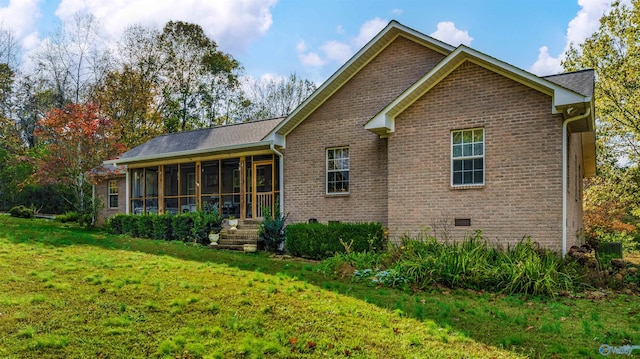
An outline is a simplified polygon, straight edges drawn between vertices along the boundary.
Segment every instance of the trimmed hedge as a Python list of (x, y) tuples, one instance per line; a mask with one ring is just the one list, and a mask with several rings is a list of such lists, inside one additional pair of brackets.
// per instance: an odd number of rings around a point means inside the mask
[(172, 215), (167, 214), (159, 215), (133, 215), (117, 214), (109, 219), (109, 226), (111, 233), (118, 234), (124, 234), (135, 237), (159, 240), (180, 240), (186, 242), (196, 242), (205, 245), (209, 244), (208, 234), (213, 231), (215, 232), (220, 230), (222, 219), (216, 212), (208, 212), (201, 211)]
[(323, 259), (331, 257), (338, 253), (357, 252), (375, 252), (383, 250), (386, 245), (385, 228), (379, 223), (338, 223), (329, 225), (318, 223), (297, 223), (286, 226), (286, 241), (285, 246), (287, 251), (292, 255), (302, 257), (314, 259)]

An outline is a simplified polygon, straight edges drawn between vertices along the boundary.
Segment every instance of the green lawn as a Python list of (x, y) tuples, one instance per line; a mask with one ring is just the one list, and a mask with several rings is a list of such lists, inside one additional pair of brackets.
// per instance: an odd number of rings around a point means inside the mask
[(219, 251), (177, 243), (135, 239), (67, 226), (44, 220), (22, 220), (0, 215), (0, 358), (129, 358), (133, 357), (232, 358), (346, 357), (367, 358), (452, 358), (553, 357), (570, 358), (597, 357), (600, 345), (640, 344), (640, 300), (634, 296), (612, 295), (600, 300), (565, 298), (530, 298), (436, 288), (428, 292), (410, 293), (368, 286), (345, 279), (327, 277), (318, 270), (322, 264), (295, 260), (274, 259), (264, 254), (252, 255)]

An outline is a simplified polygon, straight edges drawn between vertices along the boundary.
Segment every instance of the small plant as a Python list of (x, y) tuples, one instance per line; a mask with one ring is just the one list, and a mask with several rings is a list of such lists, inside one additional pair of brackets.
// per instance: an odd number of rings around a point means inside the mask
[(19, 218), (31, 218), (35, 217), (35, 212), (33, 209), (26, 207), (22, 205), (18, 205), (20, 206), (15, 206), (11, 208), (9, 212), (11, 216)]
[(68, 212), (64, 213), (66, 214), (56, 216), (55, 219), (56, 220), (62, 223), (77, 222), (79, 221), (80, 217), (79, 213), (75, 211), (72, 211)]
[(262, 211), (264, 215), (264, 219), (259, 228), (259, 235), (264, 244), (267, 251), (273, 252), (282, 251), (284, 246), (285, 236), (285, 224), (287, 216), (281, 216), (277, 205), (273, 217), (271, 214), (271, 210), (263, 206)]

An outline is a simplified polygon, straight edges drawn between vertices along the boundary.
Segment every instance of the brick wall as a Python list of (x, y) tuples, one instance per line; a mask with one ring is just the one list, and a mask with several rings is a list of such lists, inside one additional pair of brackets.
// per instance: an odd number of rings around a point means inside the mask
[[(284, 173), (285, 210), (289, 215), (289, 222), (299, 222), (314, 218), (324, 222), (336, 220), (343, 221), (377, 221), (387, 224), (387, 141), (364, 129), (363, 125), (397, 96), (442, 60), (442, 55), (404, 38), (399, 37), (385, 49), (363, 69), (287, 136), (284, 152)], [(345, 196), (326, 195), (326, 148), (349, 145), (350, 153), (350, 194)]]
[(109, 208), (108, 197), (108, 192), (109, 180), (105, 180), (97, 184), (96, 183), (95, 191), (96, 197), (101, 201), (103, 208), (98, 216), (96, 224), (100, 226), (104, 225), (108, 218), (118, 213), (126, 213), (126, 176), (120, 176), (122, 177), (113, 178), (118, 180), (118, 208)]
[[(396, 132), (389, 137), (389, 176), (388, 223), (393, 234), (409, 231), (414, 234), (426, 226), (431, 227), (440, 239), (446, 236), (458, 239), (475, 230), (482, 230), (486, 239), (503, 244), (516, 242), (526, 236), (551, 248), (559, 249), (561, 245), (562, 184), (561, 115), (551, 115), (551, 98), (516, 82), (467, 61), (396, 118)], [(485, 128), (485, 184), (478, 188), (459, 189), (451, 187), (451, 130)], [(471, 219), (471, 227), (453, 227), (454, 218)]]

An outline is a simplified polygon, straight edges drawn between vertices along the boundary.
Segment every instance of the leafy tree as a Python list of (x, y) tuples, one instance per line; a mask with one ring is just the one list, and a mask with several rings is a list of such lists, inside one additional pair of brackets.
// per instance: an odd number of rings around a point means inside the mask
[(618, 1), (613, 2), (611, 11), (600, 18), (600, 28), (581, 44), (571, 46), (563, 65), (569, 71), (592, 67), (596, 73), (595, 95), (596, 103), (598, 162), (598, 177), (586, 183), (585, 198), (585, 225), (587, 234), (606, 233), (626, 233), (637, 230), (635, 224), (640, 214), (640, 193), (638, 189), (640, 182), (640, 171), (639, 166), (640, 156), (640, 86), (640, 0), (632, 0), (630, 7)]
[(89, 185), (88, 178), (88, 172), (106, 159), (111, 158), (121, 152), (123, 147), (118, 141), (113, 132), (113, 120), (99, 115), (97, 106), (93, 104), (69, 104), (61, 109), (52, 109), (40, 122), (40, 127), (36, 133), (46, 150), (38, 169), (38, 180), (42, 183), (63, 183), (74, 190), (74, 198), (65, 199), (74, 205), (79, 213), (84, 214), (88, 213), (85, 196), (88, 192)]
[(17, 193), (27, 181), (33, 170), (33, 162), (28, 155), (27, 149), (25, 145), (21, 140), (18, 127), (14, 121), (5, 117), (0, 117), (0, 208), (5, 209), (13, 205)]
[[(177, 21), (169, 21), (158, 38), (158, 47), (162, 52), (162, 67), (161, 74), (163, 105), (162, 110), (165, 120), (165, 126), (168, 132), (182, 131), (202, 127), (200, 112), (203, 96), (211, 93), (211, 85), (215, 83), (233, 87), (237, 82), (235, 71), (239, 68), (239, 64), (229, 55), (223, 53), (217, 49), (217, 44), (206, 36), (203, 30), (199, 25)], [(207, 105), (210, 109), (216, 101), (208, 101)]]
[(126, 149), (139, 145), (162, 133), (163, 129), (162, 119), (155, 102), (157, 89), (153, 81), (146, 78), (143, 73), (126, 64), (122, 70), (110, 72), (101, 83), (96, 86), (93, 92), (93, 100), (99, 107), (100, 113), (113, 120), (114, 131)]

